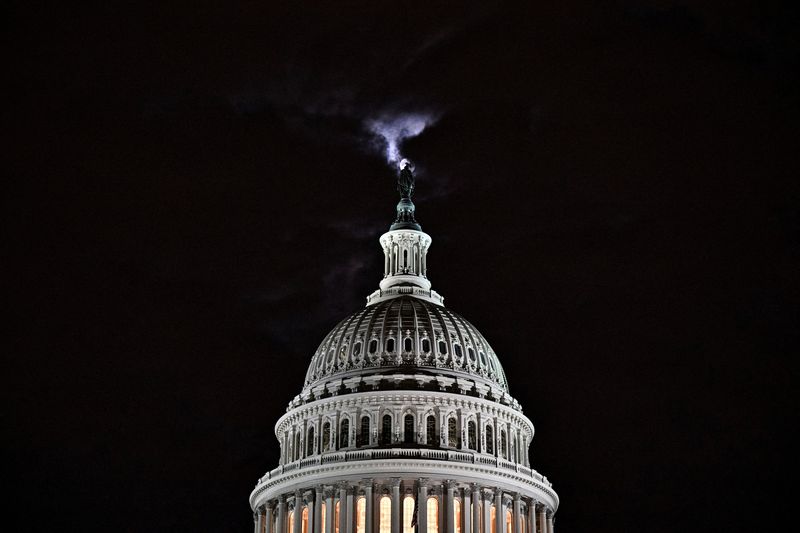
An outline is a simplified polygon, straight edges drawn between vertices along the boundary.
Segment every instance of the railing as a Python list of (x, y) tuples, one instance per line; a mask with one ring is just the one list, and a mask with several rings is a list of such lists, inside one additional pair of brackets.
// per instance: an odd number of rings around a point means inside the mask
[(418, 458), (485, 465), (513, 471), (539, 482), (549, 487), (553, 486), (546, 478), (531, 468), (493, 456), (471, 452), (418, 448), (384, 448), (374, 449), (330, 452), (324, 454), (306, 458), (283, 465), (267, 473), (260, 479), (259, 483), (284, 473), (315, 466), (344, 462), (361, 461), (390, 458)]

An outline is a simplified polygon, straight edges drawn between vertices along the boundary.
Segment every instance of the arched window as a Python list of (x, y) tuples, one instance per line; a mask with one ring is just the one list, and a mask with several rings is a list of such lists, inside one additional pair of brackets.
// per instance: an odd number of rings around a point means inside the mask
[(326, 512), (326, 503), (323, 501), (321, 504), (321, 518), (320, 516), (321, 524), (321, 532), (324, 533), (330, 533), (327, 531)]
[(472, 347), (468, 347), (468, 357), (470, 361), (474, 363), (476, 359), (475, 354), (475, 353)]
[(335, 505), (334, 520), (333, 518), (334, 526), (334, 531), (335, 533), (339, 533), (340, 531), (340, 501), (337, 501)]
[(414, 512), (414, 496), (406, 495), (403, 500), (403, 533), (415, 533), (415, 526), (412, 525), (413, 516)]
[(309, 531), (309, 527), (308, 521), (309, 515), (309, 511), (307, 506), (303, 506), (301, 517), (302, 519), (301, 533), (308, 533)]
[(370, 437), (370, 420), (369, 416), (363, 416), (361, 419), (361, 428), (359, 437), (360, 439), (359, 445), (369, 445)]
[(365, 510), (366, 502), (366, 498), (362, 496), (357, 499), (356, 504), (356, 533), (365, 533), (365, 521), (366, 515)]
[(439, 533), (438, 520), (439, 506), (438, 501), (436, 497), (429, 497), (427, 501), (427, 533)]
[(356, 342), (353, 349), (353, 354), (354, 356), (358, 356), (360, 355), (362, 343), (359, 341), (360, 342)]
[(323, 424), (322, 437), (323, 440), (322, 445), (322, 451), (328, 451), (330, 444), (330, 436), (331, 426), (330, 422), (326, 422)]
[(429, 353), (431, 349), (430, 342), (431, 341), (427, 338), (423, 338), (422, 343), (422, 351), (425, 353)]
[(438, 349), (440, 353), (441, 354), (446, 355), (447, 353), (447, 345), (445, 341), (441, 339), (438, 343)]
[(314, 450), (313, 451), (314, 439), (314, 428), (313, 426), (308, 429), (308, 436), (306, 444), (306, 455), (309, 456), (313, 454)]
[(391, 444), (392, 438), (392, 424), (391, 415), (385, 414), (382, 419), (381, 440), (381, 445), (387, 445)]
[(414, 427), (414, 417), (410, 414), (406, 414), (404, 418), (404, 443), (411, 444), (415, 442)]
[(493, 503), (491, 506), (490, 515), (490, 533), (498, 533), (496, 530), (496, 522), (497, 518), (496, 513), (496, 507)]
[(486, 425), (486, 453), (492, 455), (490, 454), (494, 454), (494, 446), (493, 429), (491, 425)]
[(476, 423), (473, 421), (468, 421), (468, 448), (473, 450), (477, 450), (477, 434)]
[(378, 340), (376, 339), (371, 339), (369, 345), (369, 353), (374, 355), (377, 351), (378, 347)]
[(448, 445), (452, 447), (458, 447), (458, 440), (457, 423), (455, 417), (448, 418)]
[(294, 460), (296, 460), (300, 458), (301, 452), (301, 436), (299, 431), (298, 431), (295, 436), (294, 456)]
[(507, 510), (506, 512), (505, 521), (505, 525), (506, 533), (513, 533), (512, 520), (512, 514), (511, 510)]
[(461, 345), (459, 344), (455, 344), (454, 348), (455, 354), (457, 358), (461, 359), (463, 354), (462, 352)]
[(404, 351), (407, 352), (411, 352), (413, 348), (413, 341), (410, 337), (406, 337), (404, 340)]
[(388, 496), (384, 496), (380, 498), (379, 505), (379, 533), (391, 533), (391, 498)]
[(340, 443), (340, 448), (344, 448), (349, 447), (349, 420), (345, 418), (341, 421), (340, 426), (340, 438), (339, 445)]
[(435, 416), (429, 415), (426, 420), (426, 445), (433, 446), (437, 445), (436, 439), (435, 430), (436, 425)]
[(504, 430), (501, 429), (500, 436), (500, 448), (501, 454), (504, 459), (508, 459), (507, 450), (506, 434)]
[(460, 499), (454, 499), (453, 504), (453, 520), (455, 533), (462, 533), (462, 505)]
[(393, 338), (388, 338), (386, 342), (386, 352), (389, 353), (393, 353), (395, 350), (395, 339)]

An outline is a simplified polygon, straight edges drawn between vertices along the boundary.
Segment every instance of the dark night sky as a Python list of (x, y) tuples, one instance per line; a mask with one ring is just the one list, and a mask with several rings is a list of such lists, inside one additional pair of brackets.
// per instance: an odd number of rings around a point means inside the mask
[(4, 198), (5, 280), (11, 318), (4, 353), (2, 426), (9, 519), (35, 531), (252, 531), (248, 496), (258, 477), (278, 463), (273, 425), (300, 387), (315, 346), (338, 320), (360, 308), (381, 277), (382, 257), (377, 238), (394, 216), (393, 176), (365, 125), (370, 119), (422, 112), (438, 120), (401, 148), (418, 166), (417, 217), (433, 239), (428, 274), (448, 305), (472, 321), (492, 343), (509, 375), (511, 390), (537, 428), (531, 458), (560, 494), (559, 531), (772, 531), (794, 508), (796, 454), (800, 244), (798, 12), (775, 2), (556, 2), (519, 9), (510, 3), (475, 2), (475, 7), (340, 2), (290, 9), (265, 2), (103, 2), (85, 8), (27, 2), (5, 7), (7, 181)]

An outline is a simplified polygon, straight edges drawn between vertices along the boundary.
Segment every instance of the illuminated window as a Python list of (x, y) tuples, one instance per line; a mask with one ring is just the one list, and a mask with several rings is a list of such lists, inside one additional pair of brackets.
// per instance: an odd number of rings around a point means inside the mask
[(322, 451), (328, 451), (330, 444), (330, 434), (331, 426), (329, 422), (325, 422), (323, 425), (323, 430), (322, 440), (323, 438), (322, 447)]
[(368, 445), (370, 437), (370, 418), (367, 416), (363, 416), (361, 419), (361, 429), (359, 437), (360, 441), (356, 445)]
[(294, 512), (293, 510), (289, 510), (287, 520), (287, 532), (289, 533), (293, 533), (294, 529)]
[(387, 496), (383, 496), (380, 500), (379, 505), (379, 533), (391, 533), (391, 498)]
[(356, 533), (365, 533), (365, 519), (366, 513), (365, 509), (366, 503), (366, 497), (359, 497), (356, 502)]
[(386, 445), (391, 444), (391, 428), (392, 424), (391, 415), (387, 414), (383, 416), (382, 422), (381, 439), (381, 444)]
[(507, 510), (505, 519), (506, 525), (506, 533), (513, 533), (512, 520), (512, 514), (511, 510)]
[(335, 533), (339, 533), (340, 527), (340, 501), (337, 501), (335, 505), (334, 520), (334, 531)]
[(326, 512), (326, 503), (322, 501), (321, 506), (321, 532), (324, 533), (330, 533), (327, 531)]
[(426, 420), (426, 444), (430, 446), (435, 446), (436, 444), (435, 426), (436, 426), (435, 418), (433, 415), (429, 415)]
[(460, 499), (456, 499), (452, 502), (454, 503), (453, 510), (453, 521), (455, 529), (455, 533), (462, 533), (462, 505)]
[(497, 533), (496, 530), (496, 518), (497, 520), (496, 512), (496, 508), (494, 504), (491, 505), (490, 516), (490, 533)]
[(415, 443), (414, 432), (414, 418), (412, 414), (407, 414), (404, 418), (404, 443)]
[(302, 520), (301, 533), (308, 533), (308, 516), (309, 512), (307, 506), (304, 506), (302, 512)]
[(427, 533), (439, 533), (438, 520), (439, 507), (437, 498), (433, 497), (429, 497), (427, 503)]
[(340, 428), (340, 448), (345, 448), (349, 446), (349, 420), (345, 418), (341, 421)]
[(448, 421), (448, 442), (449, 446), (454, 447), (458, 447), (457, 423), (455, 418), (451, 417)]
[(468, 448), (473, 450), (477, 450), (477, 434), (476, 423), (473, 421), (468, 421)]
[(486, 425), (486, 454), (494, 454), (494, 448), (493, 429), (491, 425)]
[(415, 527), (410, 524), (412, 524), (414, 509), (414, 497), (407, 495), (403, 501), (403, 533), (415, 533)]
[(310, 427), (308, 431), (308, 437), (306, 445), (306, 455), (312, 455), (313, 453), (314, 437), (314, 427)]

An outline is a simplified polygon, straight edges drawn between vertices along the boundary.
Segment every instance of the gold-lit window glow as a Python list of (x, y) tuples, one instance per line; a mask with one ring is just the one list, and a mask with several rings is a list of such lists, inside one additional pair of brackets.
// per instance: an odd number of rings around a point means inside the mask
[(505, 518), (506, 526), (506, 533), (513, 533), (512, 520), (512, 513), (509, 509), (508, 511), (507, 509)]
[(326, 514), (326, 503), (322, 501), (321, 506), (321, 529), (322, 533), (328, 533), (327, 529)]
[(427, 503), (427, 533), (439, 533), (438, 519), (439, 507), (437, 498), (433, 497), (429, 497)]
[(366, 497), (359, 497), (356, 502), (356, 533), (365, 533), (366, 503)]
[(455, 528), (455, 533), (462, 533), (462, 508), (461, 501), (455, 498), (453, 509), (453, 521)]
[(391, 533), (391, 498), (387, 496), (383, 496), (380, 500), (379, 505), (379, 533)]
[(302, 522), (301, 533), (308, 533), (308, 518), (309, 512), (307, 506), (304, 506), (303, 510), (302, 511)]
[(413, 519), (414, 505), (414, 497), (406, 495), (403, 501), (403, 533), (415, 533), (415, 528), (411, 524)]
[(288, 527), (287, 529), (288, 533), (293, 533), (294, 529), (294, 513), (293, 511), (289, 511), (288, 516)]
[(496, 530), (496, 509), (495, 505), (491, 505), (490, 516), (490, 532), (493, 533), (497, 533)]
[(335, 533), (339, 533), (340, 525), (340, 503), (338, 500), (335, 505), (334, 520), (334, 529)]

